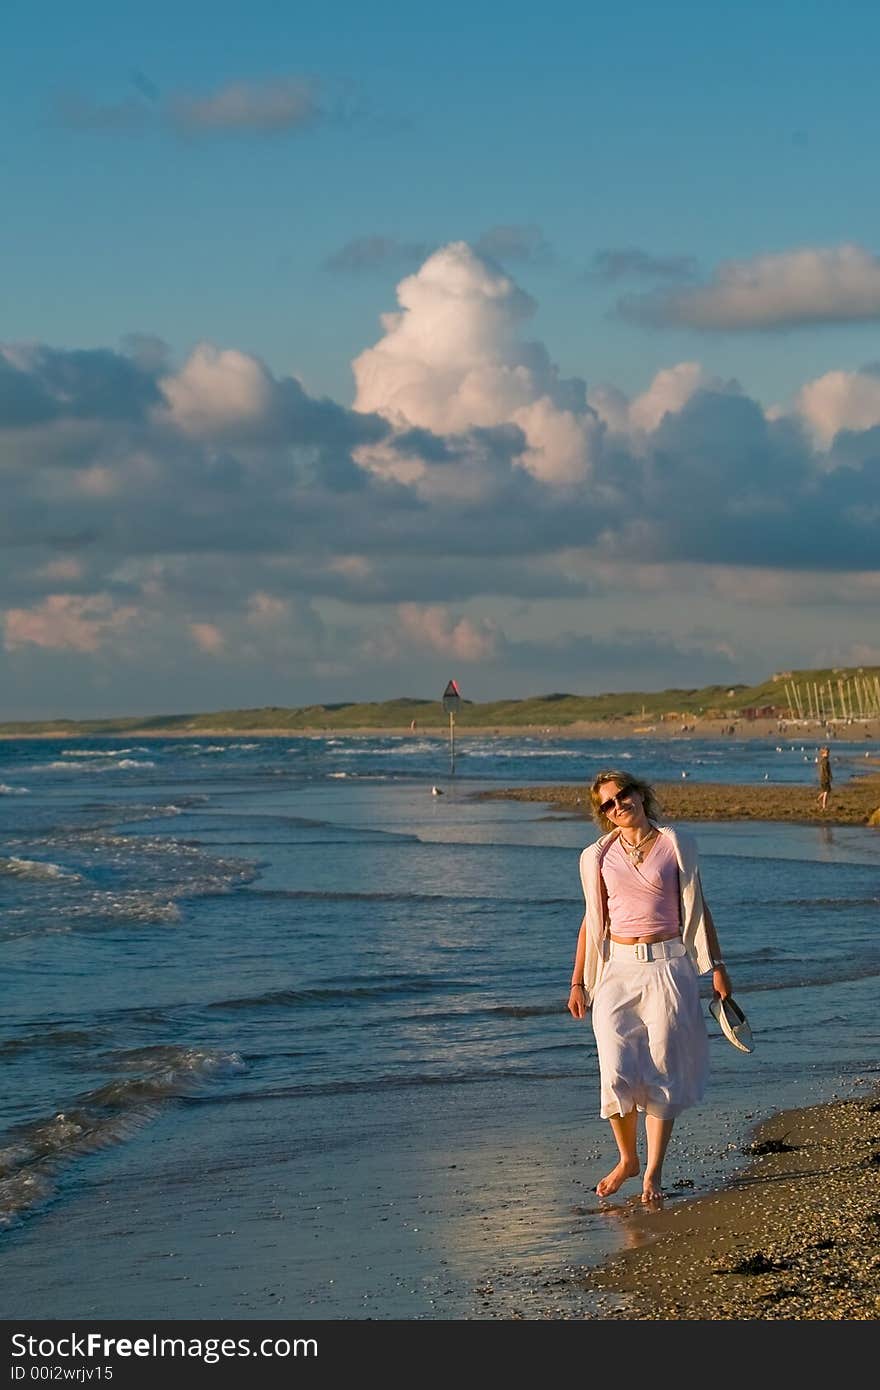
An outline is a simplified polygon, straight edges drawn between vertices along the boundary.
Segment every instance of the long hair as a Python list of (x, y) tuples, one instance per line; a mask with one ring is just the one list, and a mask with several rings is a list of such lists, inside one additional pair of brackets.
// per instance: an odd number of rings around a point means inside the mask
[(642, 799), (646, 816), (652, 821), (660, 818), (661, 810), (653, 787), (645, 781), (629, 773), (618, 770), (605, 770), (595, 776), (590, 786), (590, 798), (594, 819), (601, 829), (606, 832), (617, 828), (614, 823), (600, 810), (598, 789), (603, 783), (612, 782), (616, 783), (620, 790), (630, 788), (638, 792)]

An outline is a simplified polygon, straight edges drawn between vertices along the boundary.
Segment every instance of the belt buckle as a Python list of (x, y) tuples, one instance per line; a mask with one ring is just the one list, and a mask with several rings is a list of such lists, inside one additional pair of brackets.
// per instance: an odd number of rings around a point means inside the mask
[(641, 942), (635, 943), (636, 956), (636, 960), (640, 962), (646, 962), (651, 959), (649, 943)]

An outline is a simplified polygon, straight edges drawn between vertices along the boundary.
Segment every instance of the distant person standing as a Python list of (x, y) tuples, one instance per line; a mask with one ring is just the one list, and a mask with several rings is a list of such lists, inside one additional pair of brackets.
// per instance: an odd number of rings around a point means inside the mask
[(827, 806), (828, 797), (832, 786), (832, 776), (830, 764), (830, 748), (826, 745), (819, 749), (818, 761), (819, 791), (817, 801), (820, 809), (824, 811)]

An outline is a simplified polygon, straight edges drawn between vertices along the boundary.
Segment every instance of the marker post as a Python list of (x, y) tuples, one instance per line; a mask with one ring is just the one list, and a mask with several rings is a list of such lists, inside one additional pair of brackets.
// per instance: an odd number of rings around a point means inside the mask
[(452, 678), (447, 684), (442, 699), (442, 707), (449, 716), (450, 746), (450, 775), (454, 777), (455, 767), (455, 717), (461, 702), (461, 697), (456, 681)]

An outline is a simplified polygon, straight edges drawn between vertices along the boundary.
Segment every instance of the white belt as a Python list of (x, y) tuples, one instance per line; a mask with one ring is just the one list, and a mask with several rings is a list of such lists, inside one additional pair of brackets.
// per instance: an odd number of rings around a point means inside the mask
[(625, 960), (643, 962), (680, 957), (686, 954), (686, 944), (679, 938), (675, 938), (650, 942), (637, 942), (622, 944), (607, 937), (605, 944), (605, 959), (617, 958)]

